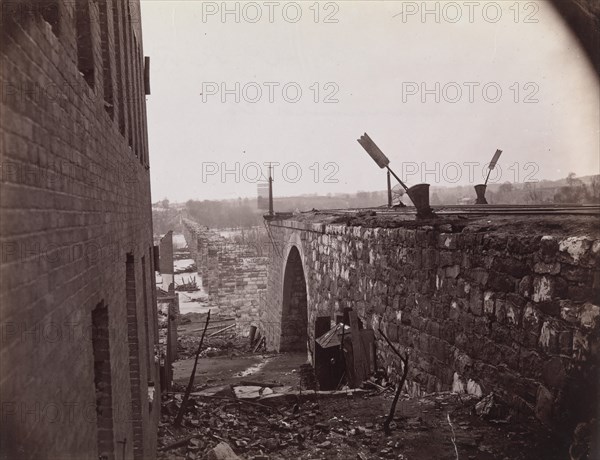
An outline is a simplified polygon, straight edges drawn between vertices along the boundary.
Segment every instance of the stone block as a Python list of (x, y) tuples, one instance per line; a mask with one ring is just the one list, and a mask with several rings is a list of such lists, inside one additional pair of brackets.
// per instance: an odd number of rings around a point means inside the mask
[(533, 293), (533, 277), (528, 275), (522, 278), (518, 285), (518, 287), (517, 292), (522, 296), (526, 298), (530, 298)]
[(537, 305), (537, 309), (542, 313), (546, 315), (558, 317), (560, 316), (560, 302), (557, 300), (550, 300), (546, 301), (540, 302)]
[(492, 249), (498, 251), (503, 251), (506, 249), (508, 241), (508, 236), (503, 233), (491, 233), (484, 235), (483, 241), (483, 247), (486, 249)]
[(519, 254), (523, 255), (530, 254), (536, 251), (540, 248), (540, 237), (528, 237), (520, 235), (509, 236), (507, 247), (508, 251), (513, 254)]
[(557, 354), (559, 350), (558, 343), (558, 332), (555, 324), (549, 321), (545, 321), (542, 326), (538, 343), (541, 348), (548, 353), (553, 354)]
[(579, 330), (575, 330), (573, 337), (573, 358), (579, 362), (586, 361), (590, 360), (590, 344), (587, 335), (583, 333)]
[(552, 299), (554, 292), (554, 285), (553, 278), (546, 276), (537, 277), (533, 278), (533, 288), (532, 299), (536, 302), (541, 302)]
[(544, 262), (537, 262), (534, 267), (534, 272), (537, 274), (543, 274), (558, 275), (561, 270), (561, 264), (557, 262), (550, 263)]
[(535, 304), (528, 302), (523, 312), (523, 320), (522, 322), (523, 328), (530, 331), (539, 329), (540, 325), (540, 313)]
[(490, 271), (488, 280), (487, 285), (490, 289), (501, 292), (508, 292), (506, 293), (514, 292), (516, 287), (516, 280), (512, 277), (506, 274), (499, 272), (494, 271)]
[(474, 318), (473, 323), (473, 332), (480, 335), (484, 336), (489, 334), (491, 322), (489, 321), (488, 317), (484, 316), (479, 316)]
[(573, 354), (573, 334), (571, 330), (567, 330), (559, 332), (559, 350), (560, 354), (571, 357)]
[(474, 315), (481, 316), (483, 313), (483, 294), (481, 289), (477, 286), (473, 286), (470, 292), (469, 301), (469, 309)]
[(558, 242), (555, 237), (551, 236), (542, 236), (540, 243), (540, 253), (544, 261), (548, 262), (554, 260), (559, 250), (559, 246)]
[(567, 371), (564, 358), (556, 357), (552, 357), (543, 364), (542, 373), (542, 379), (546, 387), (558, 390), (564, 387), (567, 380)]
[(497, 299), (495, 302), (495, 313), (496, 321), (503, 323), (506, 321), (506, 301), (503, 299)]
[(473, 282), (482, 286), (486, 286), (488, 282), (489, 276), (489, 274), (487, 270), (483, 268), (475, 268), (470, 270), (470, 278)]
[(566, 289), (566, 292), (562, 291), (561, 292), (557, 291), (555, 293), (556, 296), (559, 297), (567, 298), (574, 301), (584, 301), (589, 300), (593, 298), (593, 291), (591, 283), (587, 284), (583, 283), (570, 283)]
[(208, 460), (242, 460), (241, 457), (237, 456), (230, 446), (226, 442), (222, 442), (208, 452)]
[(494, 321), (491, 325), (491, 329), (490, 338), (498, 343), (510, 343), (511, 341), (510, 329), (504, 325), (500, 324)]
[(593, 330), (597, 329), (600, 325), (600, 307), (589, 302), (585, 302), (579, 311), (579, 317), (580, 323), (582, 327), (588, 330)]
[(453, 265), (451, 266), (446, 268), (446, 277), (451, 278), (457, 278), (460, 273), (460, 265)]
[(527, 264), (522, 260), (510, 256), (506, 256), (501, 258), (497, 258), (494, 267), (495, 271), (506, 274), (510, 275), (511, 277), (520, 278), (524, 276), (528, 271)]
[(466, 252), (463, 252), (461, 256), (461, 260), (460, 264), (462, 268), (466, 269), (471, 268), (472, 264), (471, 263), (471, 259), (470, 255)]
[(436, 267), (438, 263), (439, 259), (439, 252), (434, 249), (428, 248), (422, 250), (422, 260), (423, 268), (427, 269), (431, 269)]
[(495, 293), (492, 291), (485, 291), (484, 294), (484, 310), (485, 314), (491, 317), (495, 316)]
[(540, 355), (537, 351), (531, 350), (525, 348), (521, 348), (519, 356), (519, 369), (522, 374), (526, 377), (534, 378), (539, 378), (542, 372), (544, 361)]
[(439, 252), (439, 265), (442, 267), (447, 267), (453, 265), (455, 260), (454, 252), (446, 250), (443, 250)]
[(559, 242), (559, 260), (576, 263), (585, 258), (587, 252), (591, 249), (592, 243), (587, 237), (569, 237)]
[(438, 248), (442, 249), (446, 249), (453, 250), (457, 248), (457, 236), (453, 234), (448, 234), (442, 233), (438, 235)]
[(551, 423), (554, 407), (554, 396), (544, 385), (539, 385), (536, 397), (535, 413), (537, 418), (542, 421), (546, 423)]
[(560, 311), (560, 315), (561, 319), (571, 324), (575, 324), (579, 323), (579, 315), (582, 308), (582, 304), (574, 302), (570, 300), (559, 300)]

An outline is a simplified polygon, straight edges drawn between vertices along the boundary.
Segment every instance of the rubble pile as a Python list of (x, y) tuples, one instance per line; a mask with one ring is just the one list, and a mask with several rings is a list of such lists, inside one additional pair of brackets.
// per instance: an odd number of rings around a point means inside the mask
[[(382, 428), (392, 395), (373, 392), (338, 392), (328, 397), (319, 392), (310, 391), (302, 393), (301, 397), (281, 399), (271, 402), (268, 398), (249, 400), (236, 399), (235, 392), (223, 390), (210, 396), (192, 395), (181, 427), (175, 427), (172, 423), (181, 403), (182, 394), (170, 394), (163, 398), (162, 420), (159, 424), (159, 460), (189, 460), (210, 458), (234, 460), (337, 459), (455, 459), (453, 441), (462, 459), (500, 459), (523, 460), (564, 458), (555, 438), (532, 420), (507, 423), (491, 423), (475, 413), (474, 407), (480, 398), (466, 395), (460, 397), (451, 393), (439, 393), (416, 399), (403, 398), (400, 402), (390, 435), (386, 435)], [(229, 452), (228, 456), (219, 456), (220, 452)]]
[[(325, 420), (319, 402), (314, 401), (314, 396), (308, 395), (313, 401), (293, 403), (283, 409), (269, 405), (214, 396), (218, 399), (203, 398), (197, 396), (190, 399), (188, 412), (185, 416), (181, 432), (177, 433), (171, 423), (181, 403), (182, 395), (176, 394), (167, 398), (163, 404), (163, 417), (159, 427), (160, 446), (159, 457), (163, 459), (182, 458), (191, 459), (202, 458), (219, 443), (224, 442), (228, 443), (236, 453), (249, 459), (288, 458), (272, 455), (282, 451), (295, 452), (299, 457), (302, 451), (313, 450), (329, 451), (342, 443), (355, 446), (372, 444), (370, 440), (377, 435), (375, 431), (376, 427), (372, 422), (362, 426), (353, 421), (342, 416)], [(398, 458), (393, 444), (383, 451), (385, 458)], [(183, 445), (176, 444), (178, 439), (185, 439)]]
[[(199, 357), (206, 357), (227, 356), (231, 358), (241, 356), (251, 351), (248, 338), (242, 336), (239, 332), (236, 325), (235, 319), (217, 316), (210, 324), (207, 331), (203, 349)], [(179, 325), (188, 325), (197, 324), (198, 328), (187, 333), (178, 335), (178, 353), (179, 359), (185, 359), (194, 357), (200, 340), (202, 329), (198, 318), (205, 316), (195, 313), (190, 313), (180, 316)]]
[(176, 274), (191, 273), (197, 273), (198, 270), (195, 262), (192, 262), (187, 265), (180, 267), (175, 267), (174, 273)]
[(198, 291), (199, 289), (197, 282), (195, 277), (190, 277), (186, 280), (184, 277), (181, 283), (176, 283), (175, 289), (176, 291), (191, 292)]

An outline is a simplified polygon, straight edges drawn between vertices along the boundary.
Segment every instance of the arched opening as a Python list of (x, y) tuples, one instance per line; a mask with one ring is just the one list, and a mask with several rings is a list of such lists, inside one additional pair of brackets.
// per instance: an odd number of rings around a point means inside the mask
[(306, 283), (300, 253), (295, 245), (290, 251), (287, 261), (284, 273), (281, 332), (280, 351), (307, 351), (307, 341), (308, 337), (307, 330), (308, 317), (307, 310), (307, 300)]

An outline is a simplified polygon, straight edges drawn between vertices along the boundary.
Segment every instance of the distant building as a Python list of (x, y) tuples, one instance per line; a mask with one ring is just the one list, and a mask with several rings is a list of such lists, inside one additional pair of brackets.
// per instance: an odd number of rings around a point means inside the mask
[(1, 169), (0, 194), (1, 237), (0, 242), (0, 326), (2, 348), (0, 356), (0, 396), (1, 400), (0, 459), (153, 459), (156, 453), (156, 431), (160, 409), (158, 369), (154, 357), (157, 329), (145, 93), (149, 93), (142, 47), (139, 1), (89, 0), (12, 1), (3, 3), (0, 30), (0, 69), (2, 96), (0, 102)]

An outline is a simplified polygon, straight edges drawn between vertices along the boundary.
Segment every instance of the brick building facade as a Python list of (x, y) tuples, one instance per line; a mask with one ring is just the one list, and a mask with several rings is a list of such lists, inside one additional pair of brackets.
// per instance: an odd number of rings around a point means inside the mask
[(0, 459), (146, 459), (155, 457), (160, 388), (154, 350), (157, 337), (156, 306), (145, 94), (150, 94), (142, 48), (139, 1), (91, 0), (3, 1), (0, 29), (1, 89), (0, 117), (1, 153), (0, 209), (1, 227), (0, 248), (1, 316), (0, 388), (1, 402)]

